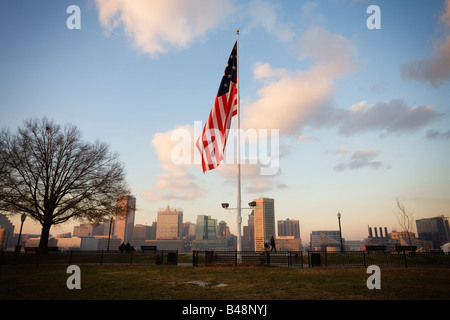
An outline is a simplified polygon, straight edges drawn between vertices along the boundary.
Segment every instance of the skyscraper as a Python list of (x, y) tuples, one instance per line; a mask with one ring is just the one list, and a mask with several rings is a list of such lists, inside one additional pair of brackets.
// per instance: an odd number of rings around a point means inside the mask
[(117, 200), (116, 209), (116, 216), (114, 230), (114, 234), (116, 237), (121, 239), (124, 244), (132, 243), (133, 237), (134, 222), (135, 216), (136, 198), (130, 195), (126, 196), (119, 196)]
[(171, 208), (168, 204), (167, 208), (158, 210), (157, 219), (157, 223), (156, 240), (178, 240), (182, 239), (183, 231), (183, 212), (181, 209)]
[(416, 225), (418, 234), (418, 238), (424, 240), (431, 240), (435, 249), (438, 249), (443, 244), (450, 242), (450, 234), (449, 223), (447, 219), (443, 215), (435, 217), (416, 220)]
[(9, 246), (11, 246), (13, 237), (14, 230), (14, 226), (5, 214), (0, 214), (0, 251), (4, 250)]
[(243, 226), (243, 231), (242, 246), (244, 251), (253, 251), (255, 247), (254, 242), (254, 211), (252, 208), (252, 211), (248, 218), (248, 221), (247, 226)]
[(279, 220), (277, 221), (278, 229), (278, 235), (279, 237), (284, 236), (292, 236), (296, 239), (300, 239), (300, 231), (299, 220), (293, 220), (287, 219), (285, 220)]
[(275, 222), (274, 203), (274, 199), (266, 198), (258, 198), (260, 199), (255, 199), (256, 205), (253, 210), (254, 214), (254, 223), (255, 251), (264, 251), (264, 244), (270, 242), (271, 236), (275, 237)]
[(198, 215), (197, 217), (196, 228), (196, 239), (199, 240), (212, 240), (217, 239), (217, 219), (212, 219), (211, 216), (202, 215)]
[(218, 228), (217, 233), (218, 237), (222, 239), (228, 239), (229, 235), (230, 237), (230, 232), (229, 228), (226, 223), (225, 221), (220, 221), (218, 224)]

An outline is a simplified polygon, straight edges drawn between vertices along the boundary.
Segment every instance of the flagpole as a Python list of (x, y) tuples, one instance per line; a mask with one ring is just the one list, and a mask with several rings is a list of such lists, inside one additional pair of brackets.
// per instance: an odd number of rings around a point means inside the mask
[(241, 257), (240, 253), (242, 250), (241, 227), (242, 220), (241, 213), (241, 178), (240, 155), (240, 95), (239, 90), (240, 86), (239, 75), (239, 31), (237, 28), (236, 33), (237, 57), (237, 216), (236, 220), (237, 224), (237, 231), (238, 235), (237, 244), (237, 250), (239, 253), (238, 257), (238, 261), (241, 262)]

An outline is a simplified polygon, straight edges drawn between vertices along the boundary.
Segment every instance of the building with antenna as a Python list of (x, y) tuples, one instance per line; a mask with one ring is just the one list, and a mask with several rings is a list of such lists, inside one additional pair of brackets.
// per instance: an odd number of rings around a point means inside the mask
[(274, 199), (268, 198), (260, 198), (254, 200), (256, 204), (253, 210), (254, 216), (254, 251), (265, 251), (265, 244), (270, 242), (271, 236), (275, 237), (275, 220), (274, 203)]
[(116, 216), (114, 228), (114, 234), (117, 238), (121, 239), (122, 243), (128, 243), (132, 244), (133, 238), (134, 224), (135, 218), (136, 200), (135, 196), (127, 195), (125, 196), (119, 196), (117, 200), (116, 211)]

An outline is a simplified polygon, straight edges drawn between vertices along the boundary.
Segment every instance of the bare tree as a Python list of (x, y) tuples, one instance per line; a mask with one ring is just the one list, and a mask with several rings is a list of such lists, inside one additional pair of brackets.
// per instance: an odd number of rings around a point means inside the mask
[(47, 252), (49, 235), (51, 226), (63, 223), (71, 219), (76, 219), (93, 222), (100, 221), (115, 212), (116, 198), (128, 192), (125, 177), (124, 167), (118, 160), (118, 154), (109, 152), (107, 144), (99, 142), (91, 143), (82, 141), (80, 131), (74, 126), (70, 125), (62, 127), (47, 119), (26, 119), (23, 128), (19, 128), (17, 134), (11, 134), (9, 130), (3, 129), (0, 133), (0, 209), (13, 214), (20, 214), (24, 213), (42, 225), (42, 230), (39, 248), (40, 252)]
[(413, 227), (413, 214), (406, 210), (404, 206), (397, 197), (396, 199), (397, 209), (397, 219), (402, 229), (407, 233), (408, 237), (408, 238), (411, 242), (411, 235)]

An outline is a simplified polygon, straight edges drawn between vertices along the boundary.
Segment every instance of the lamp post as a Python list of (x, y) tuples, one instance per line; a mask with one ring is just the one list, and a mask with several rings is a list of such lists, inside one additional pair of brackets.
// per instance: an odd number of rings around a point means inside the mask
[[(239, 252), (238, 257), (239, 261), (241, 260), (240, 257), (240, 251), (242, 251), (242, 246), (240, 224), (241, 221), (238, 221), (238, 232), (237, 251)], [(226, 210), (236, 210), (239, 208), (229, 208), (229, 204), (227, 203), (221, 203), (222, 208)], [(250, 208), (240, 208), (243, 209), (251, 209), (256, 206), (256, 202), (254, 201), (248, 203), (249, 207)], [(238, 219), (240, 218), (239, 216)]]
[(15, 250), (15, 253), (18, 254), (19, 254), (21, 249), (20, 242), (22, 232), (23, 224), (26, 218), (26, 214), (24, 212), (21, 216), (21, 224), (18, 240)]
[(109, 253), (110, 241), (111, 231), (112, 227), (113, 217), (111, 217), (110, 220), (109, 232), (108, 239), (107, 253)]
[(338, 217), (339, 226), (340, 240), (340, 251), (343, 252), (342, 236), (341, 228), (340, 217), (341, 219), (341, 215), (338, 211), (337, 217)]

